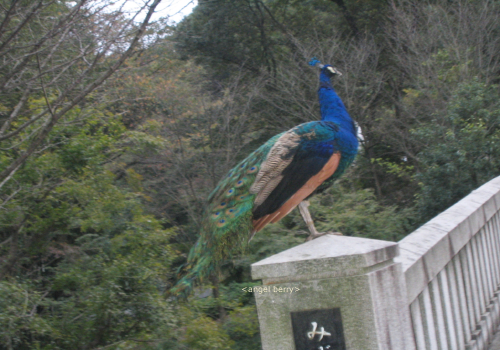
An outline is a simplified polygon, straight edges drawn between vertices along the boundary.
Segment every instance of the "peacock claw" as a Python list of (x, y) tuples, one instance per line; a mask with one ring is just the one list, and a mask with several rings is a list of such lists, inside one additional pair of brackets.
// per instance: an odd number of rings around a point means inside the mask
[(342, 235), (342, 233), (338, 232), (334, 232), (330, 231), (326, 232), (317, 232), (310, 214), (308, 208), (308, 206), (311, 204), (307, 201), (302, 201), (298, 206), (300, 212), (310, 232), (310, 234), (306, 240), (306, 241), (310, 241), (314, 239), (322, 236), (328, 234), (338, 235)]

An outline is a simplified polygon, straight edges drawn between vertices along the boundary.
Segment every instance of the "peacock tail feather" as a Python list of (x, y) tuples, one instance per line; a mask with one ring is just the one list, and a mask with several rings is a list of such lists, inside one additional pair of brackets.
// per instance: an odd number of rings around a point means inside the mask
[(249, 234), (252, 230), (252, 209), (256, 194), (252, 194), (248, 191), (254, 182), (261, 165), (266, 158), (270, 150), (282, 133), (273, 137), (230, 170), (209, 196), (204, 218), (201, 225), (200, 236), (196, 244), (188, 255), (186, 270), (189, 271), (176, 285), (170, 292), (175, 295), (188, 296), (197, 282), (203, 283), (211, 274), (217, 271), (219, 263), (245, 250), (249, 239)]

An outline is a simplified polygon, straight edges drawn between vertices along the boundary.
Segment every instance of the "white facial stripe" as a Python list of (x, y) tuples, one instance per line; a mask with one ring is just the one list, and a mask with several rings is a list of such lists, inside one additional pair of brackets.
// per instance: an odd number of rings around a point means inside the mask
[(339, 76), (342, 76), (342, 72), (341, 74), (336, 68), (330, 66), (326, 68), (330, 71), (330, 72)]

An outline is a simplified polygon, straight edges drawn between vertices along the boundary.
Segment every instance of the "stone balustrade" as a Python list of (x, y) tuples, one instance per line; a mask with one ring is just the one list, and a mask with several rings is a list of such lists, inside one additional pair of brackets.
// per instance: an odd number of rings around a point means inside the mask
[(500, 306), (498, 297), (500, 278), (500, 178), (496, 178), (482, 186), (399, 242), (400, 256), (395, 260), (402, 263), (406, 281), (408, 303), (411, 313), (414, 335), (418, 350), (437, 349), (453, 349), (482, 350), (487, 348), (499, 323)]
[(495, 178), (397, 243), (363, 238), (327, 235), (275, 255), (252, 265), (252, 278), (262, 280), (262, 290), (254, 291), (259, 317), (263, 350), (270, 350), (442, 350), (485, 350), (500, 322), (499, 284), (500, 277), (500, 178)]

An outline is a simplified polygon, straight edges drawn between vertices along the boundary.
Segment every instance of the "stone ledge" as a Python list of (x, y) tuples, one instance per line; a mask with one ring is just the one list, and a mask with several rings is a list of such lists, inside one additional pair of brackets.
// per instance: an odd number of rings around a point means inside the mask
[(363, 238), (331, 235), (326, 235), (287, 250), (256, 263), (252, 264), (252, 279), (263, 279), (265, 285), (267, 280), (294, 281), (303, 280), (303, 276), (319, 275), (323, 278), (328, 278), (344, 276), (350, 276), (365, 272), (366, 268), (391, 260), (399, 254), (398, 243)]

